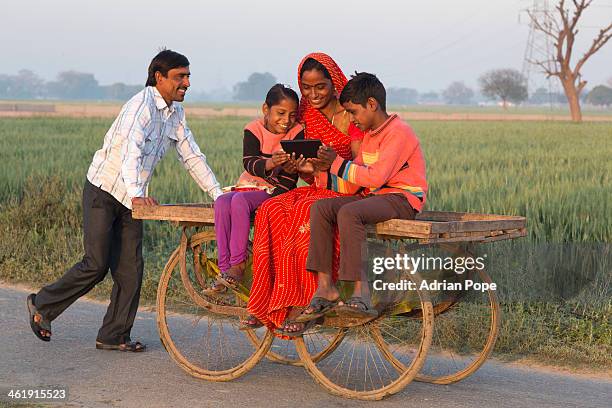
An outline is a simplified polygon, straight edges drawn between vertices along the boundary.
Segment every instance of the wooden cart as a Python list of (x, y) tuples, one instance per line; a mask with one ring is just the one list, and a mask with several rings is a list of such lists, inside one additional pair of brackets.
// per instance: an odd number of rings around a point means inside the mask
[[(453, 383), (469, 376), (481, 366), (492, 351), (499, 329), (500, 309), (495, 290), (425, 290), (421, 285), (428, 276), (405, 268), (385, 271), (381, 278), (389, 282), (401, 282), (414, 286), (412, 290), (374, 292), (379, 317), (370, 321), (346, 320), (329, 313), (322, 324), (293, 339), (277, 335), (266, 328), (246, 331), (238, 322), (245, 317), (250, 285), (247, 278), (240, 290), (210, 297), (204, 290), (218, 277), (213, 208), (205, 203), (138, 207), (134, 208), (133, 216), (138, 219), (171, 221), (182, 228), (179, 246), (170, 256), (160, 279), (157, 296), (157, 320), (161, 341), (175, 362), (194, 377), (216, 381), (229, 381), (246, 373), (265, 357), (275, 362), (303, 366), (328, 392), (348, 398), (376, 400), (398, 392), (413, 380), (442, 384)], [(432, 251), (440, 258), (456, 260), (473, 256), (476, 244), (522, 237), (526, 235), (525, 217), (449, 212), (426, 211), (419, 214), (416, 220), (392, 220), (372, 226), (369, 231), (373, 244), (388, 255), (424, 256)], [(447, 274), (435, 268), (427, 272), (441, 280), (453, 283), (492, 283), (484, 268), (479, 267), (462, 274)]]

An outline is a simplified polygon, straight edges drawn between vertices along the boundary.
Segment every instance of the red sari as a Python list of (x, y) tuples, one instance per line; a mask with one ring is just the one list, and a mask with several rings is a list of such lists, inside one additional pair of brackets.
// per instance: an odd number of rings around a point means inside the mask
[[(258, 210), (255, 221), (255, 232), (253, 248), (253, 280), (248, 307), (249, 313), (271, 328), (281, 327), (291, 306), (306, 306), (310, 301), (317, 287), (317, 278), (315, 274), (306, 270), (305, 266), (310, 237), (310, 206), (319, 199), (337, 197), (341, 194), (313, 185), (298, 188), (266, 201)], [(351, 136), (345, 134), (332, 125), (320, 111), (311, 107), (308, 101), (302, 97), (300, 104), (300, 115), (305, 126), (305, 138), (310, 139), (319, 139), (326, 145), (332, 144), (338, 154), (348, 160), (352, 159), (351, 146)], [(306, 59), (313, 58), (322, 64), (329, 71), (335, 91), (339, 95), (348, 80), (334, 61), (324, 53), (312, 53), (303, 58), (298, 69), (298, 82), (301, 86), (300, 70)], [(339, 241), (336, 235), (332, 274), (336, 277), (339, 264)], [(360, 131), (353, 126), (350, 133), (353, 134)]]

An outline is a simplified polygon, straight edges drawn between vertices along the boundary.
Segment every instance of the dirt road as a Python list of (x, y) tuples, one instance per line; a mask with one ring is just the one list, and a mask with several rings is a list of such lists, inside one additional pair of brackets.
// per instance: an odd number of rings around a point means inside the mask
[(460, 383), (448, 386), (431, 385), (413, 382), (400, 393), (380, 402), (359, 402), (330, 396), (312, 380), (302, 368), (275, 364), (265, 360), (246, 375), (232, 382), (222, 383), (207, 382), (190, 377), (172, 362), (158, 339), (154, 313), (139, 312), (132, 336), (147, 343), (150, 351), (141, 354), (101, 351), (94, 349), (95, 337), (105, 309), (103, 304), (82, 300), (73, 305), (53, 325), (54, 335), (51, 343), (44, 343), (35, 338), (26, 321), (25, 302), (26, 290), (0, 286), (0, 387), (23, 387), (39, 385), (59, 385), (69, 387), (69, 401), (63, 405), (73, 407), (293, 407), (427, 407), (608, 407), (612, 393), (612, 379), (578, 377), (493, 362), (488, 363), (471, 377)]

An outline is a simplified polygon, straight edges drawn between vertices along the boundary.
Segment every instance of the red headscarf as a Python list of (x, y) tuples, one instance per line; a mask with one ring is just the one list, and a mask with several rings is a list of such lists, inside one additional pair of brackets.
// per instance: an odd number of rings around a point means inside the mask
[[(301, 119), (305, 125), (305, 139), (319, 139), (326, 145), (332, 144), (336, 152), (342, 157), (347, 160), (352, 159), (351, 146), (351, 138), (347, 135), (343, 133), (330, 122), (319, 110), (312, 107), (306, 98), (302, 96), (299, 110)], [(307, 59), (311, 58), (322, 64), (330, 74), (335, 91), (339, 96), (347, 82), (346, 77), (333, 59), (326, 54), (318, 52), (306, 55), (299, 64), (298, 71), (298, 83), (301, 89), (301, 79), (300, 72), (303, 65)]]

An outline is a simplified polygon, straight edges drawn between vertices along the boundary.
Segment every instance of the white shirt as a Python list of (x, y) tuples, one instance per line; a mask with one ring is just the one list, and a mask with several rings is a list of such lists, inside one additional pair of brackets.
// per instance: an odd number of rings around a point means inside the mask
[(183, 107), (175, 102), (168, 106), (158, 90), (150, 85), (130, 99), (122, 108), (120, 113), (106, 134), (102, 148), (95, 153), (86, 178), (93, 184), (108, 192), (126, 207), (131, 209), (131, 198), (136, 197), (145, 197), (149, 181), (155, 166), (168, 150), (171, 144), (175, 147), (179, 159), (200, 187), (215, 200), (222, 192), (214, 174), (208, 165), (205, 156), (200, 150), (187, 124)]

